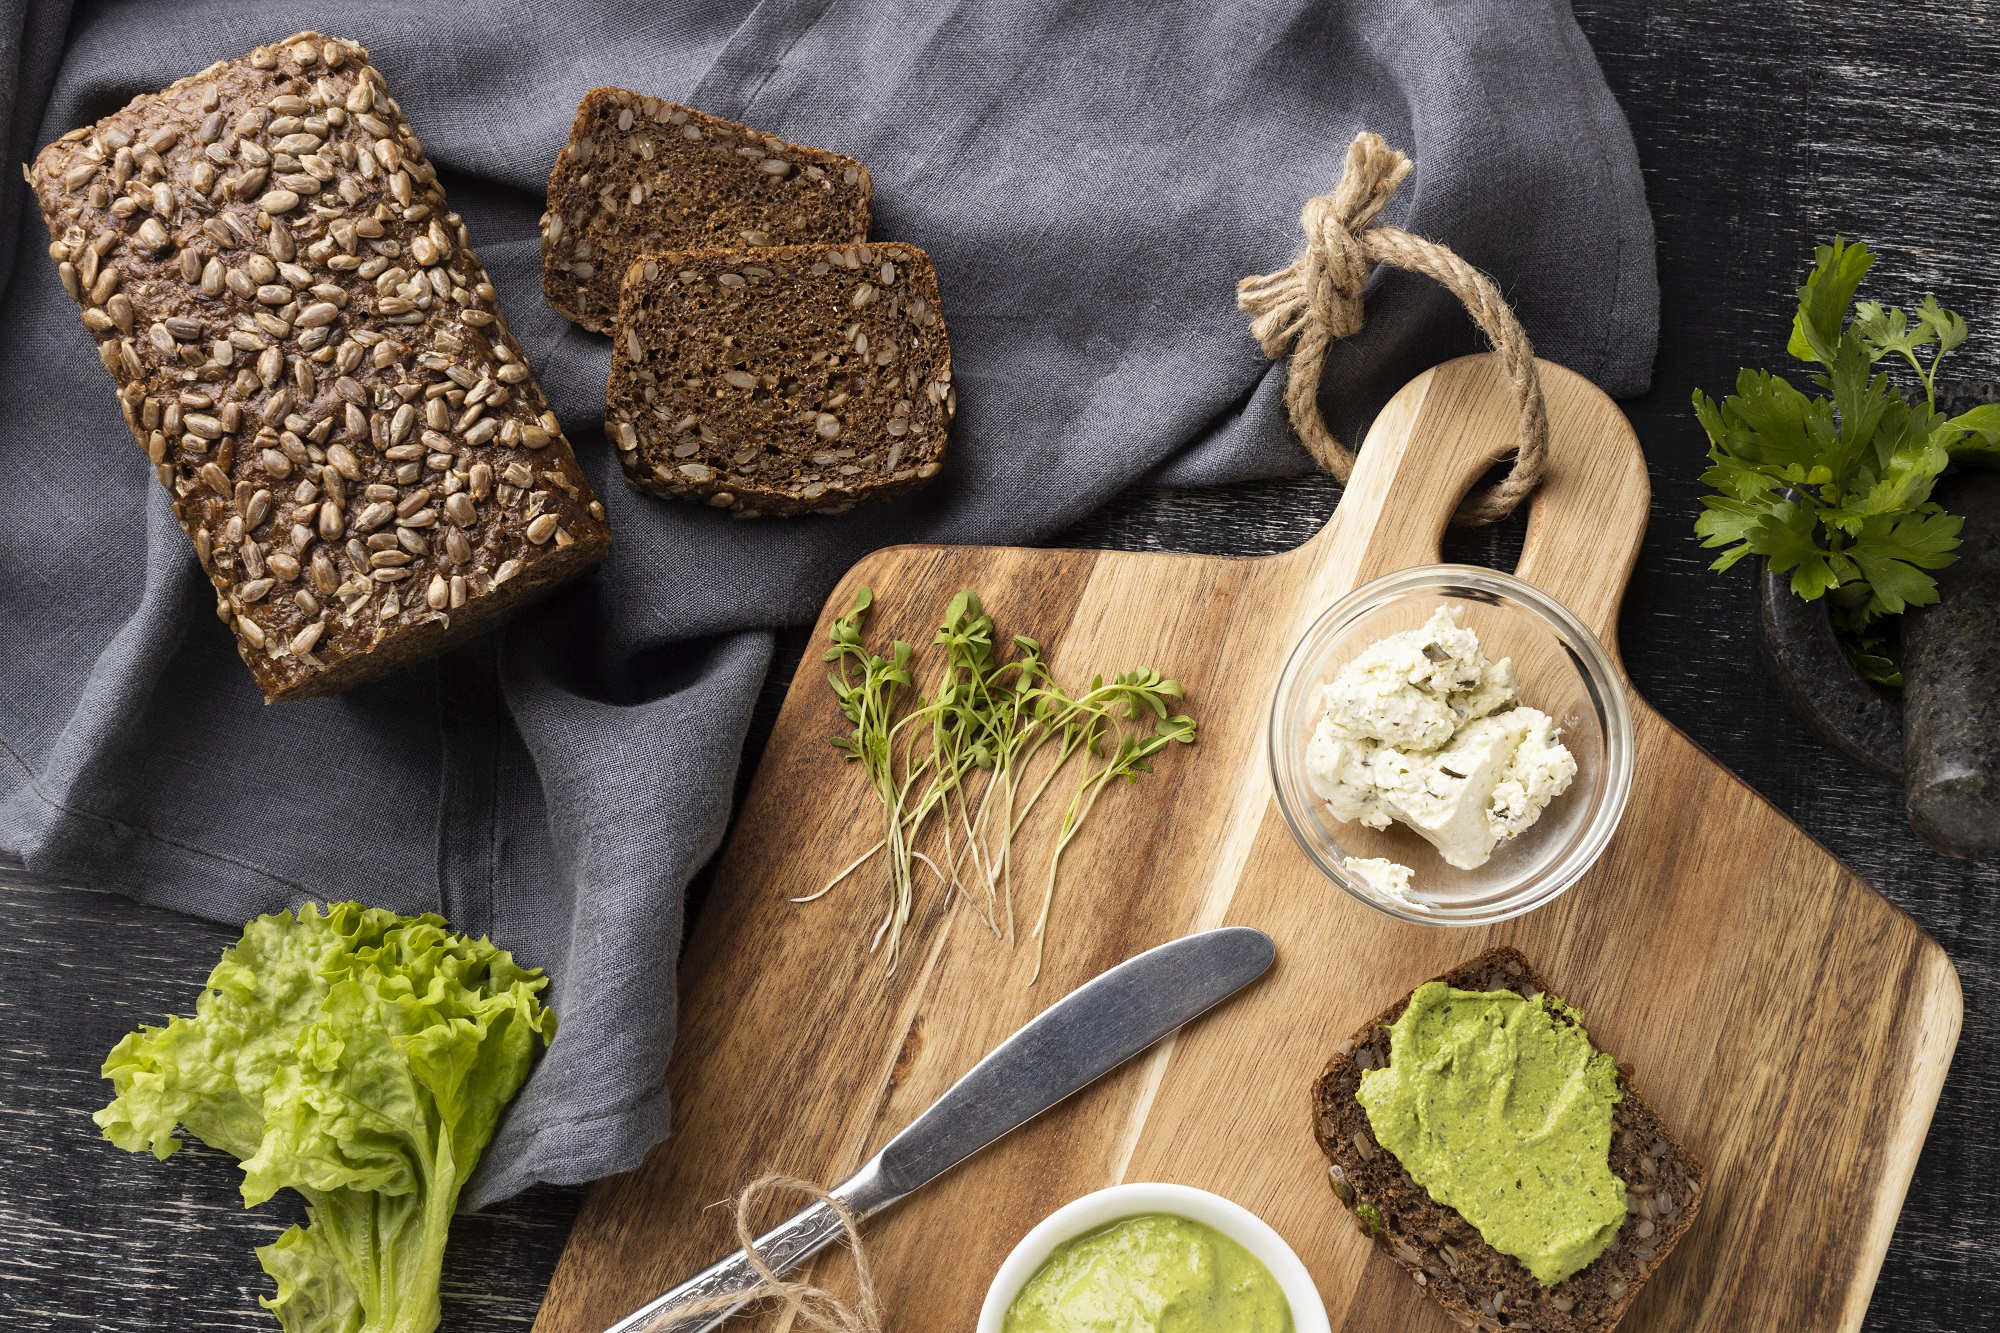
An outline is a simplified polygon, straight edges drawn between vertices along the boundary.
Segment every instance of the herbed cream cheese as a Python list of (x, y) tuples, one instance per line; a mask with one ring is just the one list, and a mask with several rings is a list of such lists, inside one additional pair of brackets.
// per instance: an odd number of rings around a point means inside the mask
[[(1398, 820), (1424, 836), (1450, 865), (1467, 870), (1485, 864), (1498, 844), (1529, 829), (1575, 776), (1576, 764), (1547, 713), (1519, 704), (1511, 659), (1489, 662), (1459, 608), (1441, 606), (1423, 627), (1378, 640), (1348, 664), (1322, 690), (1322, 709), (1305, 755), (1308, 780), (1335, 819), (1381, 829)], [(1356, 871), (1367, 883), (1380, 883), (1380, 877)]]
[(1346, 857), (1343, 863), (1344, 868), (1364, 884), (1379, 893), (1393, 898), (1408, 899), (1413, 872), (1409, 868), (1386, 858), (1366, 858)]
[(1474, 632), (1464, 627), (1462, 610), (1442, 606), (1421, 629), (1388, 636), (1363, 651), (1322, 689), (1324, 715), (1341, 735), (1419, 751), (1435, 749), (1447, 743), (1463, 724), (1516, 702), (1512, 660), (1488, 663)]

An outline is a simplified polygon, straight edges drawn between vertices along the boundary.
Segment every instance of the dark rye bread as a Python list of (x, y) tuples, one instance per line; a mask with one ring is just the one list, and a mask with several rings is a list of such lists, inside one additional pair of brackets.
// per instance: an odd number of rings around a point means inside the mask
[(493, 286), (397, 104), (359, 45), (306, 32), (196, 73), (44, 148), (28, 174), (53, 239), (48, 251), (117, 385), (124, 414), (217, 593), (217, 609), (268, 702), (332, 694), (444, 650), (602, 562), (611, 541), (603, 513), (499, 312)]
[(631, 264), (649, 254), (701, 249), (864, 241), (869, 230), (872, 181), (863, 165), (838, 153), (793, 143), (740, 124), (618, 88), (600, 86), (585, 95), (551, 176), (542, 228), (544, 295), (554, 310), (592, 331), (609, 332), (619, 306), (621, 280)]
[[(1618, 1066), (1622, 1099), (1615, 1108), (1609, 1166), (1628, 1188), (1628, 1216), (1614, 1243), (1590, 1265), (1552, 1288), (1544, 1288), (1517, 1260), (1494, 1249), (1455, 1210), (1434, 1202), (1393, 1156), (1375, 1144), (1365, 1111), (1356, 1098), (1362, 1072), (1389, 1063), (1389, 1028), (1408, 1005), (1407, 995), (1341, 1045), (1314, 1088), (1315, 1135), (1327, 1158), (1334, 1192), (1355, 1215), (1358, 1225), (1462, 1327), (1492, 1333), (1505, 1329), (1520, 1333), (1603, 1333), (1617, 1325), (1642, 1284), (1658, 1268), (1698, 1214), (1706, 1172), (1633, 1088), (1630, 1067)], [(1510, 989), (1524, 995), (1555, 992), (1519, 951), (1503, 947), (1490, 950), (1436, 979), (1470, 992)], [(1366, 1204), (1379, 1218), (1379, 1228), (1359, 1210)]]
[(956, 399), (936, 275), (924, 251), (898, 243), (861, 244), (686, 252), (649, 257), (633, 265), (623, 290), (608, 390), (606, 428), (633, 488), (658, 496), (697, 499), (741, 517), (843, 512), (859, 501), (887, 498), (915, 488), (939, 472)]

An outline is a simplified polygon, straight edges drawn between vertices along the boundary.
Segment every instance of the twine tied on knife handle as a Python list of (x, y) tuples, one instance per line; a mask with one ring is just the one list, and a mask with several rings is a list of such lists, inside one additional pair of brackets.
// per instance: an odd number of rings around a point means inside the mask
[[(882, 1333), (879, 1303), (856, 1217), (840, 1199), (809, 1182), (774, 1173), (756, 1178), (731, 1201), (734, 1226), (743, 1255), (758, 1277), (756, 1286), (675, 1306), (670, 1315), (675, 1326), (683, 1326), (705, 1315), (722, 1315), (751, 1303), (773, 1303), (781, 1313), (780, 1328), (818, 1330), (822, 1333)], [(781, 1191), (804, 1193), (833, 1211), (839, 1220), (854, 1261), (858, 1291), (857, 1303), (851, 1307), (832, 1293), (804, 1281), (790, 1281), (782, 1277), (758, 1249), (750, 1221), (759, 1204), (770, 1194)]]
[(1351, 336), (1364, 326), (1363, 286), (1377, 263), (1428, 275), (1458, 297), (1500, 358), (1520, 413), (1520, 435), (1513, 468), (1489, 490), (1467, 497), (1453, 521), (1466, 527), (1487, 524), (1509, 515), (1542, 479), (1547, 450), (1547, 414), (1530, 340), (1493, 280), (1447, 247), (1374, 221), (1412, 168), (1411, 160), (1371, 132), (1362, 132), (1348, 146), (1343, 174), (1331, 192), (1308, 199), (1300, 215), (1307, 245), (1290, 265), (1273, 273), (1245, 278), (1238, 283), (1238, 307), (1252, 315), (1251, 331), (1269, 359), (1277, 359), (1292, 349), (1285, 399), (1290, 421), (1320, 467), (1344, 482), (1352, 472), (1355, 454), (1332, 435), (1318, 408), (1318, 390), (1332, 340)]

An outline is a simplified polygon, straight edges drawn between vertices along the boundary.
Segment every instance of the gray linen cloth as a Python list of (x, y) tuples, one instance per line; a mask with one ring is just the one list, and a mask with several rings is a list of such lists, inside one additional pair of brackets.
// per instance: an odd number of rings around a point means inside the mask
[[(366, 44), (435, 161), (499, 287), (507, 314), (610, 513), (615, 553), (592, 581), (457, 655), (334, 699), (265, 707), (236, 656), (186, 542), (120, 419), (110, 383), (42, 251), (48, 238), (18, 178), (0, 210), (0, 381), (7, 385), (0, 452), (0, 847), (37, 871), (224, 922), (324, 898), (439, 912), (550, 970), (561, 1033), (504, 1124), (468, 1202), (493, 1201), (536, 1181), (575, 1182), (632, 1166), (671, 1126), (663, 1077), (676, 1025), (675, 965), (687, 882), (719, 844), (752, 702), (772, 654), (772, 628), (810, 620), (839, 574), (866, 551), (893, 542), (1009, 543), (1050, 535), (1141, 478), (1194, 485), (1309, 470), (1282, 414), (1283, 368), (1261, 356), (1232, 300), (1237, 277), (1282, 266), (1299, 246), (1299, 205), (1330, 185), (1351, 135), (1372, 128), (1417, 162), (1387, 219), (1445, 243), (1499, 278), (1541, 353), (1624, 395), (1646, 387), (1658, 321), (1652, 233), (1628, 130), (1563, 0), (1242, 0), (1141, 4), (1071, 0), (725, 0), (648, 6), (605, 0), (348, 0), (66, 5), (0, 3), (0, 102), (15, 158), (209, 62), (310, 27)], [(936, 259), (954, 348), (960, 412), (949, 466), (926, 492), (838, 517), (748, 522), (628, 492), (600, 432), (609, 343), (564, 323), (539, 298), (537, 220), (550, 167), (584, 91), (609, 82), (858, 156), (875, 174), (874, 235), (921, 244)], [(1376, 275), (1367, 329), (1332, 355), (1323, 400), (1335, 433), (1351, 440), (1398, 384), (1475, 341), (1449, 295), (1410, 274)]]

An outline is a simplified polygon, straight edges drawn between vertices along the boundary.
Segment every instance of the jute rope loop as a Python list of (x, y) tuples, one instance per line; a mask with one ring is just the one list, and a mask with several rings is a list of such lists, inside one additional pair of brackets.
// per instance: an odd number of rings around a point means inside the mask
[[(823, 1331), (827, 1333), (881, 1333), (881, 1315), (872, 1276), (854, 1216), (838, 1199), (806, 1181), (769, 1173), (748, 1184), (732, 1203), (735, 1228), (741, 1249), (760, 1278), (758, 1284), (746, 1292), (708, 1298), (674, 1310), (676, 1321), (733, 1309), (747, 1302), (777, 1302), (784, 1314), (780, 1327)], [(775, 1191), (796, 1191), (829, 1206), (841, 1221), (854, 1261), (859, 1291), (857, 1305), (851, 1308), (830, 1292), (804, 1282), (789, 1282), (780, 1277), (757, 1250), (750, 1219), (759, 1202)]]
[(1307, 246), (1289, 266), (1274, 273), (1244, 278), (1238, 285), (1238, 307), (1252, 315), (1251, 330), (1268, 358), (1277, 359), (1292, 350), (1285, 397), (1289, 417), (1300, 438), (1323, 469), (1344, 482), (1353, 472), (1354, 454), (1330, 433), (1318, 408), (1318, 391), (1331, 341), (1351, 336), (1364, 326), (1363, 288), (1376, 263), (1428, 275), (1458, 297), (1499, 355), (1519, 409), (1521, 427), (1515, 462), (1504, 478), (1483, 494), (1468, 496), (1453, 521), (1470, 526), (1491, 523), (1511, 513), (1542, 479), (1547, 453), (1547, 415), (1531, 343), (1504, 297), (1489, 277), (1444, 246), (1374, 221), (1413, 167), (1410, 159), (1374, 134), (1363, 131), (1349, 144), (1343, 174), (1331, 193), (1310, 198), (1300, 214)]

